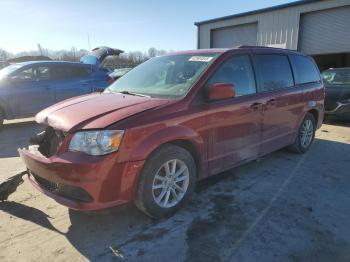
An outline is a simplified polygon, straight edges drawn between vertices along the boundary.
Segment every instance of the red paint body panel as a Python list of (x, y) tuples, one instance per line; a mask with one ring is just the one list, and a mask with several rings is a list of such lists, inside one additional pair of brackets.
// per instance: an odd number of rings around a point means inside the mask
[[(74, 209), (86, 209), (90, 210), (104, 208), (112, 206), (116, 203), (124, 203), (132, 200), (134, 194), (135, 174), (139, 173), (143, 165), (144, 161), (116, 163), (114, 159), (119, 157), (117, 153), (104, 156), (90, 156), (83, 153), (73, 152), (67, 152), (60, 155), (49, 158), (34, 154), (33, 152), (24, 149), (19, 151), (20, 156), (24, 161), (27, 167), (32, 173), (52, 182), (79, 187), (83, 189), (91, 195), (94, 201), (90, 203), (84, 203), (76, 201), (72, 201), (61, 197), (41, 188), (41, 190), (52, 197), (58, 202), (68, 206)], [(34, 182), (38, 188), (40, 186)]]
[(36, 117), (37, 122), (51, 126), (64, 131), (69, 131), (73, 128), (86, 129), (104, 128), (109, 121), (108, 120), (112, 118), (110, 121), (115, 121), (115, 119), (122, 119), (138, 112), (146, 110), (166, 103), (169, 101), (165, 99), (151, 99), (144, 97), (124, 95), (117, 93), (113, 94), (96, 93), (67, 100), (52, 106), (38, 113)]
[[(81, 203), (65, 199), (44, 190), (40, 189), (61, 203), (75, 209), (98, 209), (120, 204), (133, 200), (138, 178), (149, 155), (163, 143), (185, 143), (191, 146), (199, 170), (198, 180), (228, 169), (288, 145), (294, 141), (299, 125), (307, 112), (314, 109), (318, 116), (318, 128), (322, 124), (323, 117), (324, 89), (322, 83), (297, 86), (267, 93), (260, 93), (198, 104), (197, 99), (212, 74), (227, 58), (240, 54), (250, 55), (256, 51), (253, 47), (229, 50), (223, 49), (198, 50), (178, 53), (182, 54), (186, 53), (203, 54), (216, 52), (220, 54), (182, 99), (159, 99), (118, 94), (94, 94), (64, 101), (48, 108), (38, 114), (36, 121), (69, 132), (57, 155), (50, 158), (35, 155), (27, 150), (20, 150), (20, 155), (31, 172), (50, 181), (80, 187), (89, 193), (95, 200), (91, 203)], [(74, 132), (81, 129), (103, 129), (126, 130), (118, 152), (103, 156), (89, 156), (83, 153), (68, 152), (69, 142)], [(273, 53), (289, 54), (293, 51), (272, 49)], [(269, 54), (270, 48), (262, 51)], [(40, 186), (33, 181), (36, 187)]]

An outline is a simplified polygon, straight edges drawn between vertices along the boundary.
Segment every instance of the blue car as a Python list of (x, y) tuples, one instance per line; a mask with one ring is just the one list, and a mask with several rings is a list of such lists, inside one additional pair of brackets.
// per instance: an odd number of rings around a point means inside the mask
[(115, 55), (119, 52), (111, 52), (109, 48), (94, 49), (92, 53), (83, 57), (80, 62), (38, 61), (25, 62), (10, 65), (0, 70), (0, 127), (5, 119), (12, 119), (29, 117), (34, 115), (38, 112), (47, 107), (58, 102), (75, 96), (82, 95), (97, 91), (102, 91), (109, 85), (111, 78), (107, 75), (111, 72), (98, 66), (104, 58), (110, 54)]

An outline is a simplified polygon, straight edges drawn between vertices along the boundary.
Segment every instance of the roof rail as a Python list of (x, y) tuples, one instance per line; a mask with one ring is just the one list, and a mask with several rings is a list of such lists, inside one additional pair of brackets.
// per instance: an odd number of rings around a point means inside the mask
[(297, 50), (293, 50), (286, 48), (274, 47), (264, 46), (260, 46), (244, 45), (239, 45), (232, 48), (236, 49), (237, 48), (242, 49), (246, 48), (259, 49), (272, 49), (277, 50), (292, 51), (297, 52)]
[[(256, 48), (267, 49), (274, 48), (276, 47), (261, 46), (246, 45), (239, 45), (235, 47), (238, 48)], [(282, 48), (277, 48), (280, 49)]]

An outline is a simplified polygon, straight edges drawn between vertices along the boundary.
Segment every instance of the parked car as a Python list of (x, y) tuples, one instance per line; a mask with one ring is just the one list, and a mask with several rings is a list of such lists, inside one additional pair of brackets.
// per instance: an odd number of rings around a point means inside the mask
[(13, 64), (0, 70), (0, 127), (4, 119), (13, 119), (33, 116), (41, 110), (53, 104), (71, 97), (86, 94), (97, 91), (102, 91), (113, 81), (108, 75), (109, 71), (98, 66), (106, 56), (118, 54), (122, 51), (117, 49), (115, 53), (105, 47), (95, 48), (90, 54), (83, 57), (81, 63), (75, 62), (43, 61), (37, 61), (25, 62)]
[(29, 171), (29, 178), (35, 187), (60, 203), (74, 209), (83, 210), (101, 209), (134, 201), (141, 210), (153, 217), (169, 216), (184, 204), (193, 191), (196, 181), (219, 173), (288, 146), (297, 153), (305, 153), (314, 141), (315, 130), (321, 126), (324, 112), (324, 89), (318, 69), (311, 58), (295, 51), (270, 48), (242, 47), (234, 49), (212, 49), (180, 52), (151, 59), (135, 68), (110, 86), (103, 93), (87, 95), (67, 100), (50, 107), (37, 114), (36, 121), (47, 126), (46, 131), (33, 139), (38, 144), (18, 151)]
[(127, 67), (129, 68), (122, 68), (116, 69), (112, 72), (109, 75), (109, 76), (112, 80), (113, 82), (118, 79), (122, 76), (124, 75), (132, 69), (133, 68)]
[(350, 68), (332, 68), (327, 70), (323, 71), (322, 75), (325, 87), (326, 92), (325, 105), (325, 114), (328, 116), (339, 119), (350, 120)]
[(10, 64), (6, 61), (0, 61), (0, 69), (1, 69), (9, 65)]

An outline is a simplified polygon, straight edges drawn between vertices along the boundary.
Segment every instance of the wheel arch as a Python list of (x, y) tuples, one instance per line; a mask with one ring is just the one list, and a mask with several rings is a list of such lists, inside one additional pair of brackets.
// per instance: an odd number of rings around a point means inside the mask
[(192, 129), (187, 127), (178, 125), (161, 129), (144, 138), (142, 142), (137, 145), (127, 157), (129, 161), (146, 160), (158, 149), (166, 144), (175, 145), (183, 148), (189, 152), (193, 158), (196, 164), (197, 170), (197, 179), (201, 173), (201, 172), (206, 170), (202, 166), (205, 161), (206, 157), (206, 148), (205, 143), (202, 137)]
[(313, 116), (314, 117), (316, 126), (318, 126), (319, 117), (319, 113), (317, 109), (312, 109), (310, 110), (306, 113), (311, 113)]

